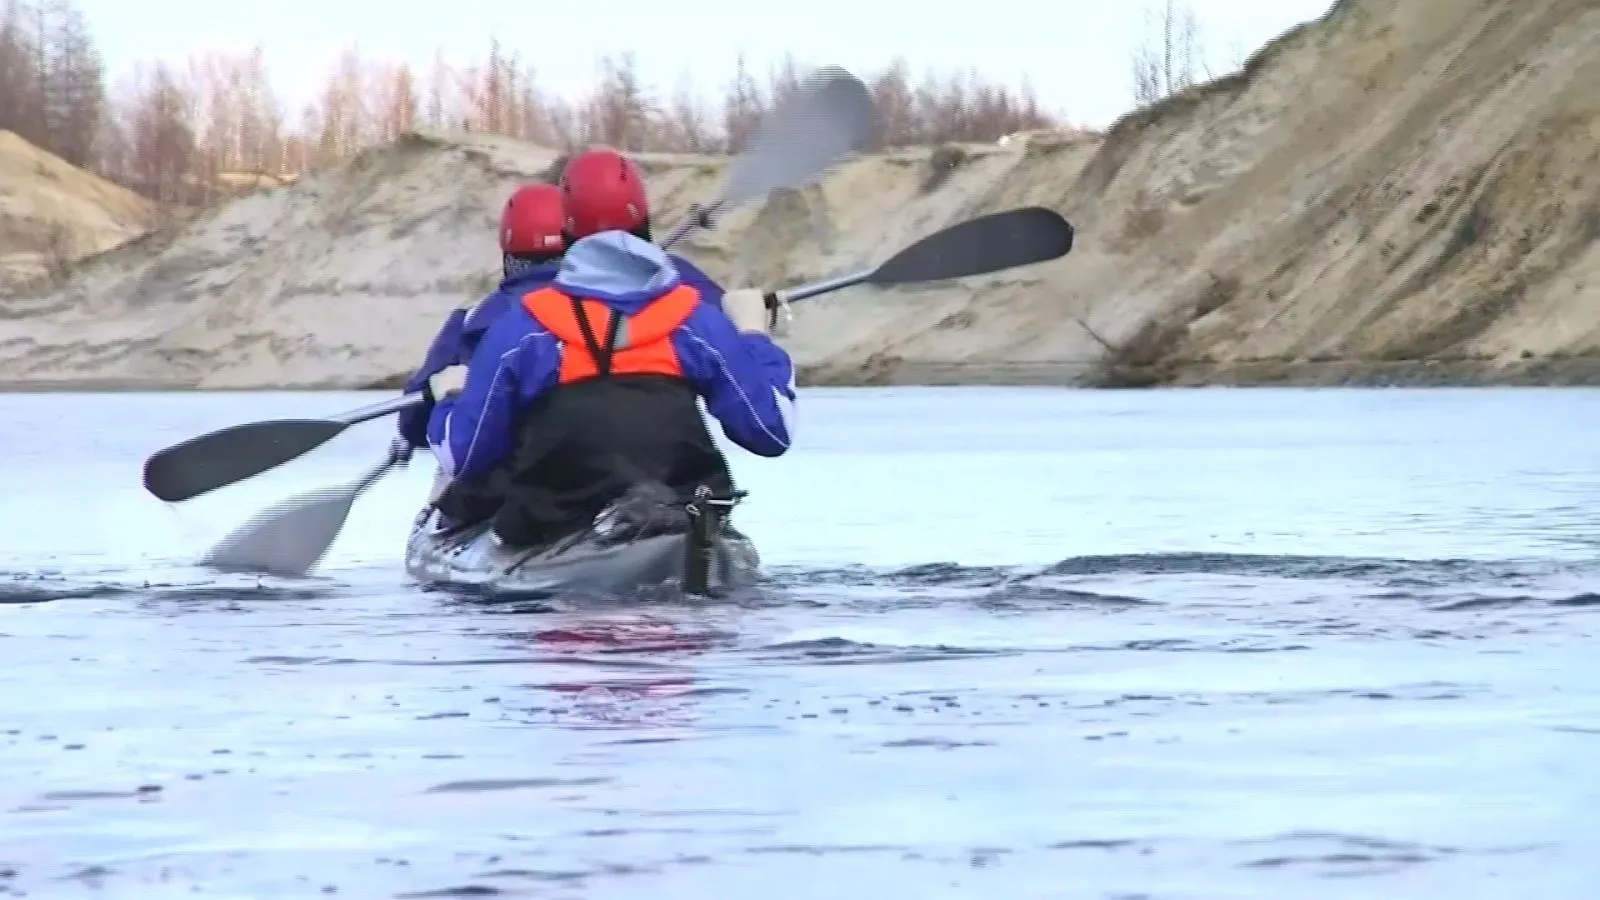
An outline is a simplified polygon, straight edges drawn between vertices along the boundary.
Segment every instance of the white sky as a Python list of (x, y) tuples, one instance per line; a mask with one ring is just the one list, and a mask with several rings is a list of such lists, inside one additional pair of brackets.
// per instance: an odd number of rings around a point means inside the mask
[[(142, 59), (183, 60), (193, 52), (245, 50), (258, 42), (264, 45), (278, 91), (294, 109), (313, 97), (342, 50), (354, 43), (366, 57), (410, 61), (425, 71), (438, 48), (449, 61), (462, 65), (484, 58), (491, 33), (534, 64), (545, 89), (576, 96), (591, 84), (596, 57), (603, 52), (634, 51), (646, 81), (668, 93), (685, 73), (708, 95), (731, 75), (740, 50), (758, 73), (789, 50), (805, 62), (838, 64), (865, 77), (899, 53), (917, 70), (974, 68), (988, 79), (1014, 84), (1029, 76), (1044, 105), (1078, 124), (1103, 127), (1131, 106), (1129, 53), (1150, 31), (1142, 0), (986, 0), (971, 2), (884, 0), (780, 0), (769, 5), (753, 0), (608, 0), (604, 2), (517, 0), (278, 0), (257, 4), (186, 0), (78, 0), (115, 80)], [(1213, 65), (1223, 68), (1294, 25), (1318, 17), (1331, 6), (1331, 0), (1192, 0)]]

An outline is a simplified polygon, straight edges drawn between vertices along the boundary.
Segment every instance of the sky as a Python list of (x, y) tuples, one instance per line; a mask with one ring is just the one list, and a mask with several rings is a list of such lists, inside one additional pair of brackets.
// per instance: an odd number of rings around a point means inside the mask
[[(730, 78), (740, 51), (758, 73), (789, 52), (805, 62), (837, 64), (865, 77), (903, 54), (916, 71), (973, 69), (989, 80), (1015, 85), (1028, 77), (1046, 107), (1076, 124), (1102, 128), (1132, 106), (1129, 54), (1153, 33), (1145, 3), (1102, 0), (984, 0), (972, 4), (937, 0), (781, 0), (771, 5), (745, 0), (617, 0), (544, 3), (537, 0), (278, 0), (263, 4), (184, 0), (78, 0), (114, 80), (130, 72), (135, 63), (158, 58), (176, 62), (206, 51), (243, 52), (258, 43), (264, 47), (278, 92), (295, 109), (312, 99), (344, 50), (354, 45), (368, 58), (410, 62), (425, 72), (437, 51), (462, 66), (484, 58), (492, 34), (532, 63), (544, 88), (573, 97), (591, 87), (599, 54), (633, 51), (646, 82), (668, 94), (685, 74), (708, 96)], [(1190, 0), (1216, 74), (1221, 74), (1268, 40), (1327, 11), (1332, 0)]]

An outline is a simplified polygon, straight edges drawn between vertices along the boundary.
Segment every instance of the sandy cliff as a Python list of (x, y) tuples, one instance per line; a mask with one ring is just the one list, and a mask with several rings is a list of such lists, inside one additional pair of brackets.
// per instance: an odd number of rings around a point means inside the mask
[[(870, 156), (844, 165), (819, 185), (744, 209), (684, 249), (713, 272), (741, 283), (784, 284), (861, 268), (930, 231), (972, 215), (1033, 202), (1058, 208), (1080, 227), (1079, 248), (1066, 260), (966, 283), (882, 292), (859, 288), (800, 306), (789, 346), (816, 380), (1176, 382), (1379, 379), (1600, 380), (1600, 3), (1583, 0), (1344, 0), (1322, 20), (1287, 34), (1255, 55), (1245, 71), (1123, 119), (1102, 138), (1039, 134), (1001, 146), (946, 148)], [(20, 384), (123, 384), (215, 387), (358, 386), (389, 379), (411, 367), (446, 308), (478, 296), (494, 279), (493, 221), (510, 186), (548, 170), (552, 152), (492, 137), (417, 137), (151, 235), (85, 263), (65, 288), (0, 303), (0, 379)], [(723, 163), (705, 158), (643, 157), (664, 226), (692, 202), (714, 198)]]
[(154, 211), (150, 204), (132, 192), (75, 167), (8, 131), (0, 131), (0, 297), (21, 287), (65, 274), (78, 259), (110, 248), (145, 231), (151, 225)]

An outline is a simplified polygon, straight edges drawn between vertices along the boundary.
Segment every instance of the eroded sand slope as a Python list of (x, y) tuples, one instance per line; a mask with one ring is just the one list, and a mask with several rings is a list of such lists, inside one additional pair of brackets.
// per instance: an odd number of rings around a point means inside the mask
[(154, 211), (149, 203), (132, 192), (78, 168), (33, 145), (9, 131), (0, 131), (0, 298), (22, 286), (67, 274), (78, 259), (109, 249), (149, 229)]
[[(1600, 2), (1586, 0), (1344, 0), (1323, 20), (1288, 34), (1258, 54), (1244, 72), (1122, 120), (1104, 138), (1034, 135), (1005, 146), (886, 154), (849, 162), (819, 185), (740, 212), (684, 249), (714, 273), (743, 283), (790, 283), (865, 267), (918, 236), (972, 215), (1032, 202), (1058, 208), (1080, 227), (1079, 248), (1066, 260), (966, 283), (883, 292), (860, 288), (802, 305), (789, 345), (816, 380), (1012, 380), (1113, 382), (1430, 377), (1444, 371), (1453, 379), (1586, 378), (1600, 371)], [(139, 240), (88, 263), (66, 289), (6, 303), (0, 326), (0, 380), (30, 383), (111, 383), (211, 387), (360, 386), (392, 378), (413, 365), (444, 311), (487, 290), (497, 269), (492, 223), (511, 185), (546, 172), (555, 154), (500, 138), (416, 138)], [(717, 192), (719, 160), (645, 157), (663, 226)]]

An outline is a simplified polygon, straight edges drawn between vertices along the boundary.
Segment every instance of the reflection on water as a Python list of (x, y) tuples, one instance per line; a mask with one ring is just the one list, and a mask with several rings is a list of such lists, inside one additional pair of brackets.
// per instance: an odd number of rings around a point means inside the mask
[[(128, 416), (100, 453), (14, 448), (0, 486), (40, 513), (6, 523), (1, 587), (0, 896), (357, 896), (361, 897), (944, 896), (1179, 898), (1590, 896), (1600, 698), (1590, 621), (1600, 598), (1587, 500), (1600, 463), (1586, 450), (1591, 392), (1216, 392), (1112, 395), (1033, 391), (821, 392), (809, 405), (813, 442), (775, 466), (740, 465), (755, 495), (746, 522), (772, 564), (761, 592), (734, 604), (494, 603), (416, 590), (397, 571), (399, 539), (426, 478), (411, 471), (364, 499), (326, 572), (302, 582), (212, 577), (182, 564), (183, 540), (147, 533), (127, 497), (112, 518), (140, 541), (83, 549), (55, 513), (112, 493), (149, 449), (239, 416), (216, 398), (75, 398), (10, 398), (14, 420)], [(274, 491), (347, 476), (387, 439), (379, 427), (282, 476)], [(261, 417), (360, 406), (370, 397), (256, 397)], [(216, 501), (217, 531), (270, 491)], [(938, 497), (913, 479), (939, 470)]]

